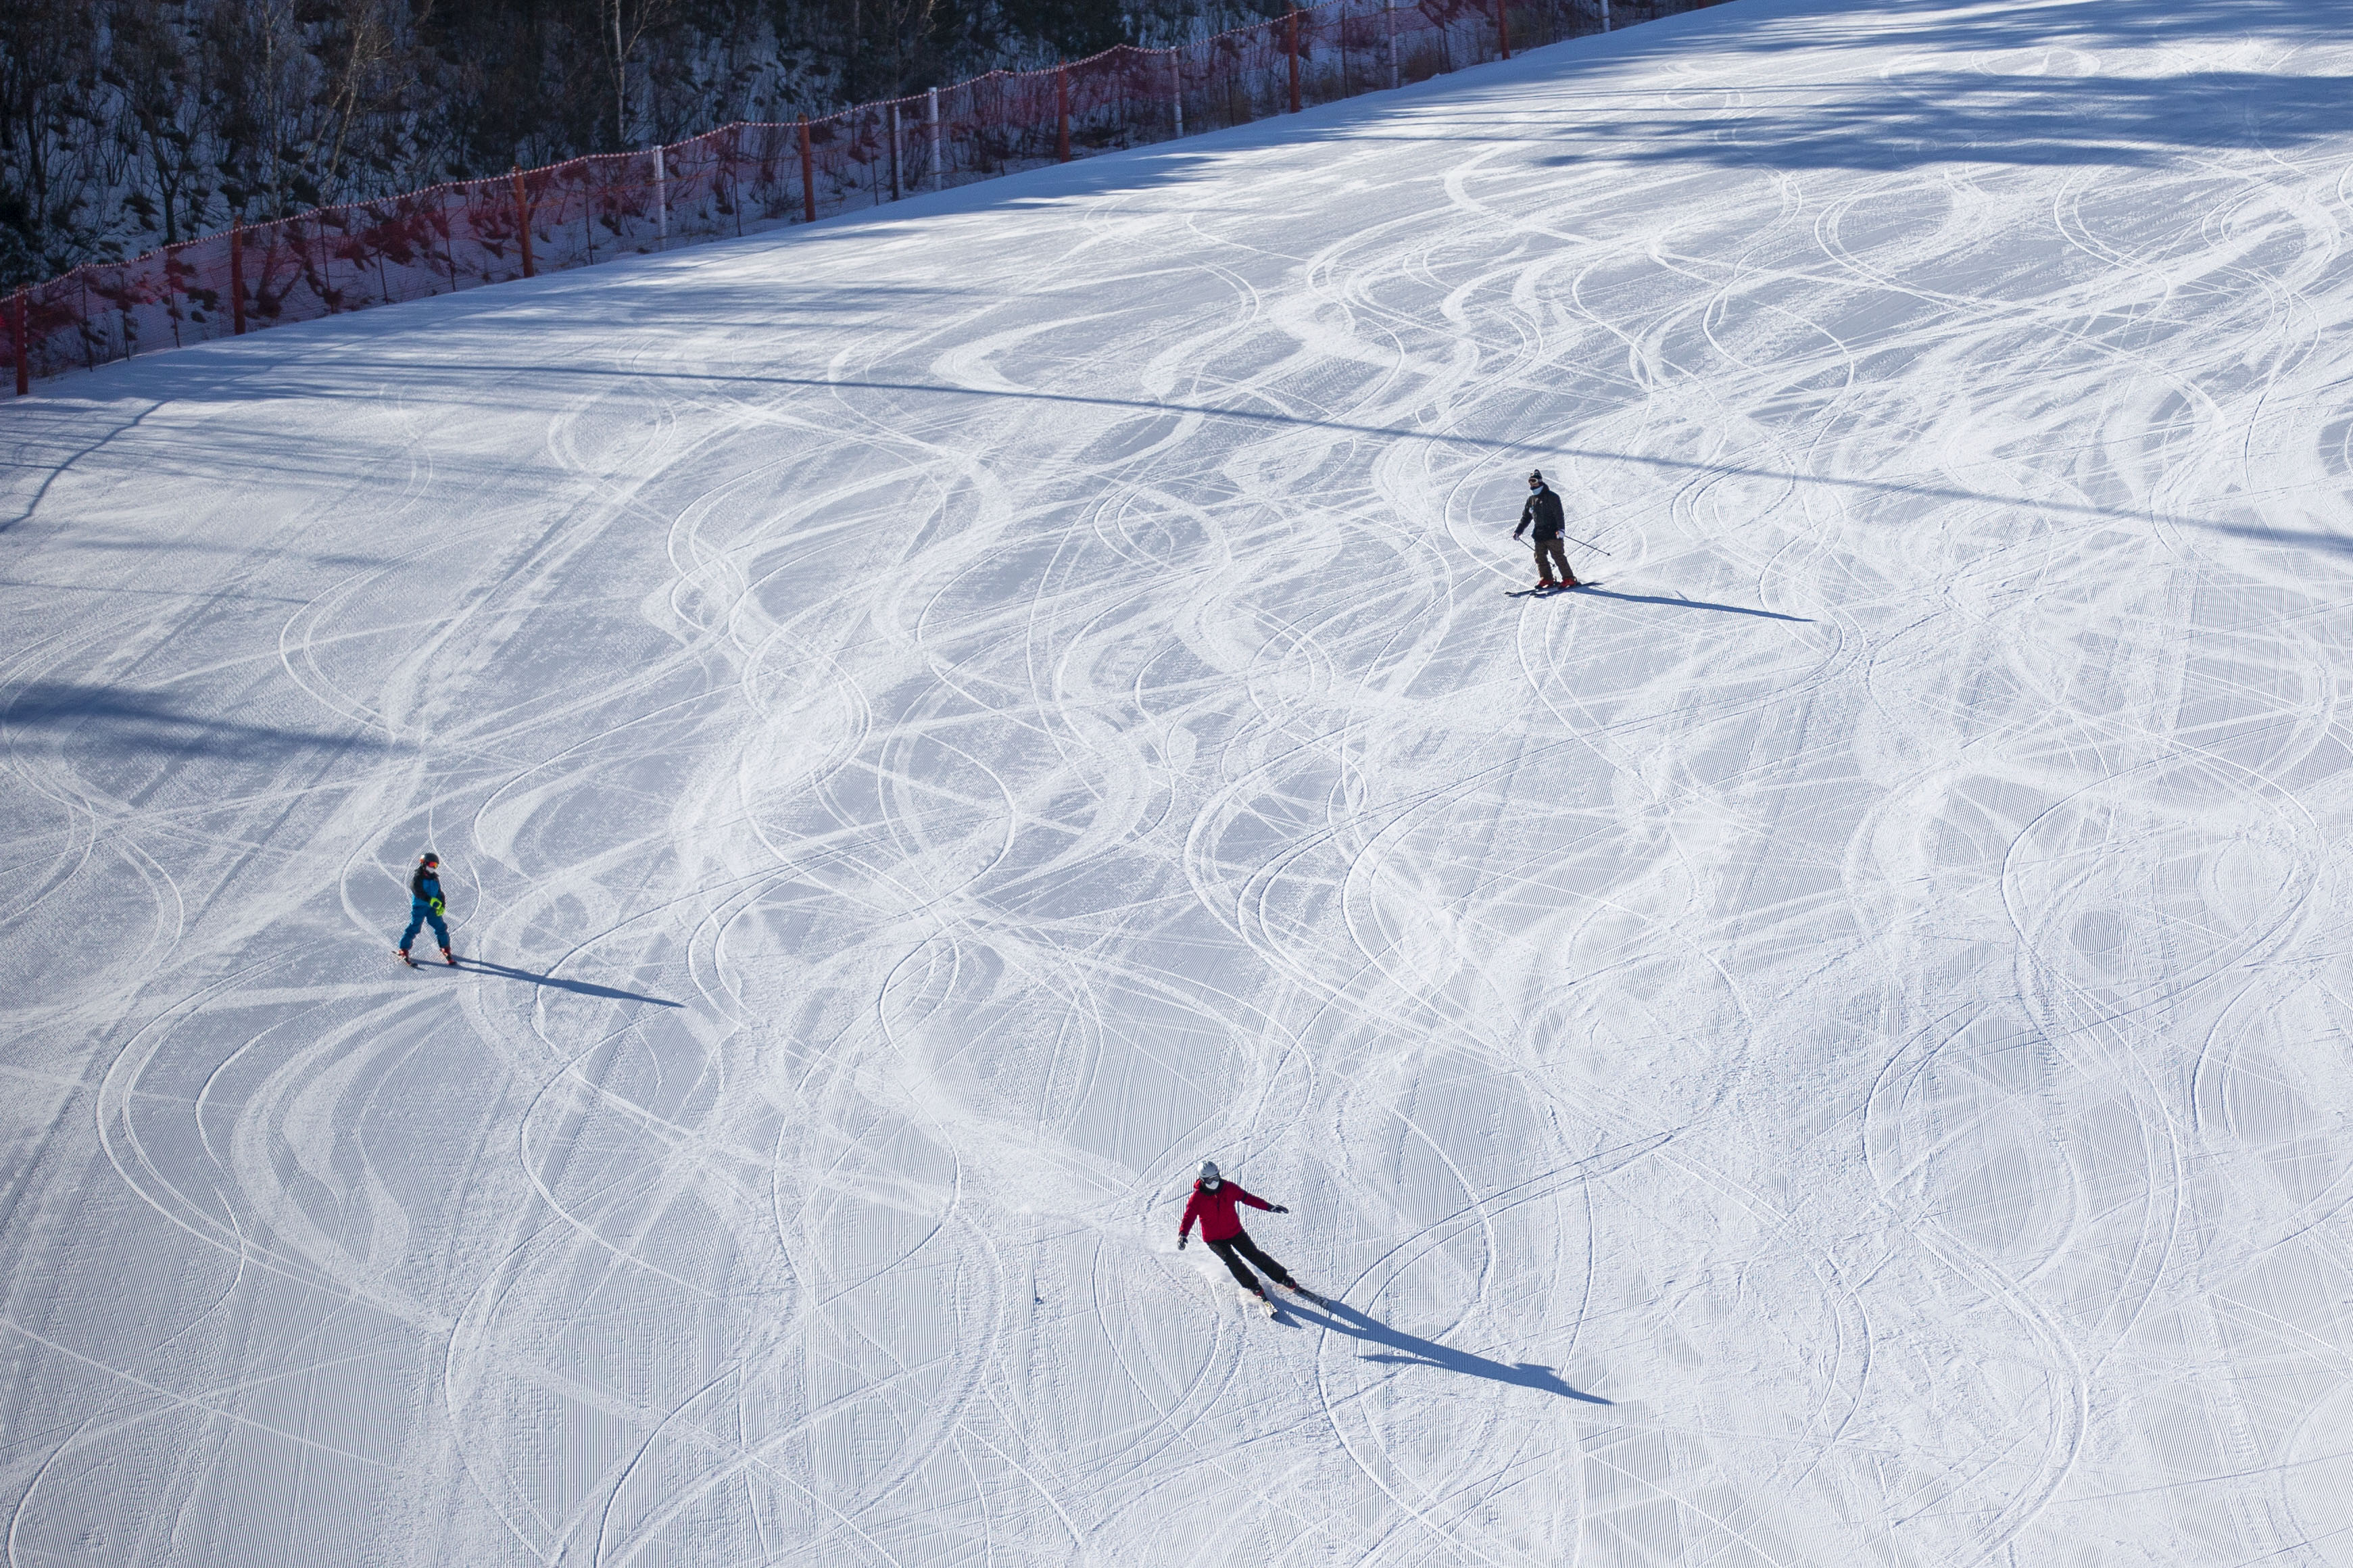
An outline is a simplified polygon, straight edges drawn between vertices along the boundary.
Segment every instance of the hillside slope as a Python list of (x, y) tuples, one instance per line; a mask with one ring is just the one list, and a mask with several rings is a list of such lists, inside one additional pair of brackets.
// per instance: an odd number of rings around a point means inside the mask
[[(3, 411), (6, 984), (0, 1478), (11, 1563), (2090, 1564), (2353, 1563), (2353, 1074), (2344, 829), (2353, 814), (2353, 399), (2339, 351), (2352, 324), (2353, 18), (2324, 8), (2129, 0), (1868, 8), (1747, 1), (1254, 129), (1009, 180), (807, 230), (275, 331), (58, 381)], [(1173, 1230), (1203, 1157), (1292, 1211), (1250, 1216), (1259, 1240), (1339, 1305), (1262, 1321)], [(1533, 601), (1510, 530), (1531, 465), (1560, 483), (1589, 593)], [(406, 866), (444, 856), (465, 972), (395, 966)]]

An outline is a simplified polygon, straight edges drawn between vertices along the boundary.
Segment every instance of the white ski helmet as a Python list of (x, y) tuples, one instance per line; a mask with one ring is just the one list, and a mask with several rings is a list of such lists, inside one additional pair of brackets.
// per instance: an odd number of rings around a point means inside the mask
[(1220, 1173), (1214, 1161), (1205, 1161), (1199, 1169), (1199, 1177), (1203, 1182), (1214, 1184), (1220, 1181)]

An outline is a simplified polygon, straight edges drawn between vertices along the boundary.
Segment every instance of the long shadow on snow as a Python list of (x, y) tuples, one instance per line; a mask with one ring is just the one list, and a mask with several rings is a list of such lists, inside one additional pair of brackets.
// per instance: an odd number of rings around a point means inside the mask
[(1668, 164), (1693, 161), (1750, 167), (1894, 171), (1953, 163), (2059, 166), (2159, 167), (2179, 163), (2182, 154), (2242, 149), (2273, 152), (2331, 141), (2353, 130), (2353, 77), (2211, 71), (2150, 79), (1921, 70), (1874, 82), (1743, 91), (1740, 102), (1721, 108), (1668, 107), (1654, 93), (1613, 115), (1606, 105), (1563, 137), (1576, 147), (1538, 161), (1573, 166), (1597, 156), (1622, 164)]
[(30, 681), (0, 697), (0, 724), (14, 730), (47, 731), (94, 742), (117, 752), (152, 752), (199, 757), (231, 757), (248, 762), (318, 749), (386, 750), (385, 739), (362, 731), (338, 733), (235, 721), (215, 715), (181, 711), (156, 692), (58, 681)]
[[(23, 589), (40, 595), (69, 593), (110, 596), (116, 595), (164, 597), (183, 600), (221, 598), (218, 594), (203, 590), (163, 590), (126, 587), (113, 584), (97, 585), (33, 582), (0, 576), (0, 589)], [(239, 594), (230, 596), (237, 603), (306, 605), (313, 601), (281, 595)]]
[[(1610, 1406), (1614, 1401), (1567, 1385), (1553, 1369), (1535, 1363), (1501, 1363), (1403, 1332), (1339, 1301), (1327, 1301), (1324, 1321), (1329, 1328), (1367, 1343), (1384, 1345), (1399, 1353), (1366, 1355), (1361, 1359), (1390, 1364), (1422, 1365), (1537, 1390), (1584, 1403)], [(1295, 1299), (1286, 1303), (1291, 1310), (1306, 1315)]]
[(2214, 531), (2258, 542), (2287, 547), (2300, 546), (2342, 552), (2353, 552), (2353, 536), (2314, 530), (2213, 522), (2201, 525)]
[(1577, 590), (1583, 596), (1611, 599), (1632, 604), (1644, 604), (1692, 608), (1803, 624), (1813, 624), (1810, 619), (1757, 608), (1732, 605), (1671, 596), (1641, 595), (1612, 592), (1588, 585)]
[(457, 966), (462, 970), (477, 971), (596, 998), (638, 1002), (667, 1007), (681, 1008), (684, 1004), (665, 998), (534, 973), (475, 958), (461, 958)]
[[(2284, 45), (2338, 43), (2347, 36), (2343, 12), (2301, 0), (2105, 0), (2100, 5), (2033, 3), (2004, 6), (1857, 7), (1849, 0), (1791, 0), (1726, 12), (1709, 7), (1614, 35), (1627, 53), (1657, 54), (1702, 47), (1759, 55), (1889, 49), (1892, 44), (1915, 59), (1934, 53), (1989, 54), (2021, 58), (2042, 50), (2098, 51), (2189, 45), (2224, 47), (2252, 40)], [(1704, 32), (1698, 40), (1683, 36), (1691, 26)]]
[[(1558, 444), (1543, 432), (1516, 439), (1367, 425), (1253, 409), (1020, 389), (961, 387), (938, 384), (571, 365), (541, 364), (531, 372), (540, 378), (575, 376), (626, 381), (678, 381), (722, 387), (733, 384), (785, 386), (830, 393), (865, 391), (989, 400), (1024, 401), (1129, 410), (1147, 416), (1195, 416), (1221, 420), (1336, 431), (1384, 439), (1502, 451), (1535, 458), (1569, 458), (1621, 462), (1675, 472), (1713, 476), (1730, 475), (1871, 493), (1996, 505), (2047, 513), (2210, 526), (2207, 520), (1926, 484), (1858, 479)], [(413, 394), (427, 372), (459, 375), (503, 370), (508, 367), (445, 362), (408, 365)], [(389, 368), (379, 363), (344, 359), (340, 368)]]

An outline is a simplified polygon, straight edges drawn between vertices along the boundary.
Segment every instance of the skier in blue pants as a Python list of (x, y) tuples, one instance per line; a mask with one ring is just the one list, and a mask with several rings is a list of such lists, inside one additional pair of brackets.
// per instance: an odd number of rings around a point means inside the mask
[(409, 922), (402, 934), (396, 956), (414, 965), (409, 947), (422, 926), (429, 922), (438, 942), (444, 962), (454, 966), (458, 963), (451, 951), (449, 935), (444, 918), (445, 903), (438, 880), (438, 857), (429, 850), (422, 855), (411, 879), (412, 908)]

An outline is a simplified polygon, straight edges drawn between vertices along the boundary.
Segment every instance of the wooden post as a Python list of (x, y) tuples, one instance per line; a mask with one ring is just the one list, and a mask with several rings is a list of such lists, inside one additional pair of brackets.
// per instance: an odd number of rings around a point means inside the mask
[(888, 121), (890, 135), (890, 170), (892, 198), (893, 202), (902, 199), (902, 186), (901, 164), (902, 118), (898, 102), (894, 100), (889, 106)]
[(244, 335), (247, 330), (247, 320), (242, 255), (242, 223), (233, 223), (229, 237), (230, 289), (233, 335)]
[(1495, 18), (1498, 31), (1501, 58), (1507, 61), (1512, 58), (1508, 29), (1507, 7), (1508, 0), (1495, 0)]
[(1286, 49), (1288, 60), (1290, 111), (1295, 113), (1303, 110), (1298, 40), (1299, 12), (1295, 7), (1286, 14)]
[(804, 116), (799, 126), (799, 153), (804, 183), (804, 195), (805, 222), (813, 224), (817, 219), (817, 204), (814, 187), (813, 155), (808, 121)]
[(1602, 29), (1605, 34), (1611, 32), (1611, 18), (1609, 0), (1600, 0), (1600, 8)]
[(522, 276), (527, 279), (536, 276), (531, 239), (530, 211), (526, 197), (523, 175), (518, 165), (513, 165), (512, 174), (514, 202), (518, 220)]
[(1066, 66), (1057, 66), (1058, 161), (1065, 163), (1071, 161), (1070, 127)]
[(658, 250), (666, 248), (667, 227), (666, 170), (665, 147), (659, 145), (654, 149), (655, 184), (658, 214)]
[(14, 297), (11, 309), (11, 331), (14, 362), (16, 395), (28, 396), (30, 388), (27, 290), (20, 288)]
[(931, 187), (936, 193), (944, 187), (944, 167), (938, 103), (938, 89), (934, 87), (927, 89), (927, 115), (931, 156)]
[(1184, 138), (1184, 104), (1183, 52), (1181, 48), (1173, 48), (1169, 51), (1172, 75), (1175, 137), (1180, 139)]
[(1400, 84), (1400, 70), (1396, 23), (1395, 0), (1384, 0), (1390, 88), (1395, 90)]

